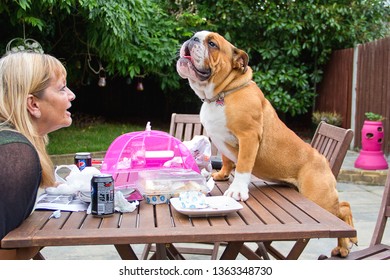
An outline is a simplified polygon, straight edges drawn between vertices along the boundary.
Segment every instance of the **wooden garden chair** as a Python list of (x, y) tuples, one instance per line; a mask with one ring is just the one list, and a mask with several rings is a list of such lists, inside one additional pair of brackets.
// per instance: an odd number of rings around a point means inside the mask
[(350, 129), (346, 129), (334, 126), (322, 121), (318, 126), (311, 142), (311, 146), (318, 150), (322, 154), (326, 157), (329, 162), (332, 171), (336, 179), (338, 175), (351, 142), (353, 138), (353, 131)]
[(334, 256), (330, 258), (328, 258), (322, 254), (318, 259), (338, 260), (390, 260), (390, 244), (388, 245), (383, 243), (383, 237), (388, 219), (390, 216), (390, 169), (389, 169), (384, 189), (382, 200), (373, 234), (371, 241), (368, 247), (364, 249), (352, 252), (345, 258), (342, 258), (338, 256)]

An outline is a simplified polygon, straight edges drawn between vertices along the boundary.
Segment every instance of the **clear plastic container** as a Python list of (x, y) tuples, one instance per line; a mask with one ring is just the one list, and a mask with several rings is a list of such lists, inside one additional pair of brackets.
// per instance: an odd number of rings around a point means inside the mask
[(185, 145), (179, 140), (165, 132), (153, 130), (149, 127), (144, 131), (126, 133), (116, 138), (109, 147), (105, 155), (101, 168), (102, 173), (112, 174), (115, 181), (115, 187), (119, 189), (135, 187), (138, 177), (138, 173), (145, 170), (158, 170), (168, 168), (189, 169), (195, 172), (200, 173), (199, 169), (191, 153)]
[(178, 196), (181, 192), (190, 191), (198, 191), (206, 194), (209, 190), (206, 184), (206, 180), (204, 176), (190, 169), (175, 169), (166, 168), (168, 169), (152, 170), (148, 170), (140, 171), (138, 177), (137, 187), (144, 196), (148, 203), (156, 204), (165, 203), (173, 196)]

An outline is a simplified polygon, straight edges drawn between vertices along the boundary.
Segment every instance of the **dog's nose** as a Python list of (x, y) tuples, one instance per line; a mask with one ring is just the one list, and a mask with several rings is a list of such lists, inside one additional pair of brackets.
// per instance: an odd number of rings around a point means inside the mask
[(199, 38), (198, 38), (194, 37), (196, 38), (191, 38), (187, 45), (188, 50), (190, 51), (195, 47), (193, 46), (199, 45)]
[(195, 42), (200, 42), (200, 39), (197, 37), (192, 37), (191, 40)]

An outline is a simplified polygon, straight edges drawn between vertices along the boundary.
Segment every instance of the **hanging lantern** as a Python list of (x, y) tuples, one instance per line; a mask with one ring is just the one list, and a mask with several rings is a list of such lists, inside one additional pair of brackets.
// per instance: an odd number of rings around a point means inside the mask
[(137, 88), (136, 86), (137, 90), (138, 91), (143, 91), (144, 89), (144, 87), (141, 79), (140, 79), (137, 84)]
[(99, 75), (98, 86), (101, 87), (105, 87), (106, 85), (106, 77), (104, 69), (102, 69), (99, 71)]
[(144, 87), (143, 80), (145, 78), (146, 74), (139, 74), (135, 76), (137, 81), (136, 86), (136, 90), (140, 92), (144, 91)]

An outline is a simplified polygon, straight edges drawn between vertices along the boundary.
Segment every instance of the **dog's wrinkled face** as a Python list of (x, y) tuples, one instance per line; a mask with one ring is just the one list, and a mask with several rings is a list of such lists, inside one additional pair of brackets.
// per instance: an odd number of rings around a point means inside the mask
[(177, 70), (179, 74), (182, 78), (187, 78), (189, 79), (202, 81), (206, 80), (210, 77), (211, 71), (208, 64), (204, 59), (208, 57), (209, 51), (208, 47), (204, 43), (205, 39), (207, 35), (207, 32), (199, 32), (193, 37), (187, 41), (183, 44), (180, 50), (180, 58), (177, 63)]
[(183, 44), (180, 50), (180, 57), (177, 63), (177, 71), (182, 78), (188, 79), (191, 81), (202, 82), (208, 80), (216, 84), (219, 82), (217, 76), (221, 79), (225, 78), (234, 68), (244, 73), (248, 63), (248, 55), (243, 51), (236, 48), (222, 37), (219, 34), (207, 31), (199, 31), (192, 38)]

